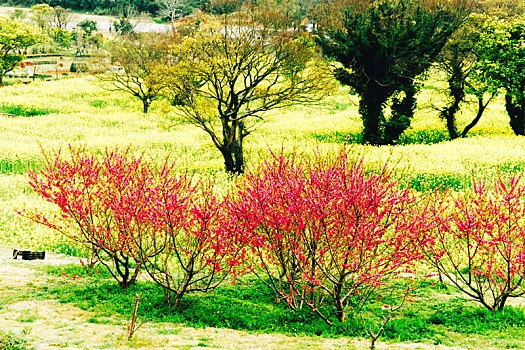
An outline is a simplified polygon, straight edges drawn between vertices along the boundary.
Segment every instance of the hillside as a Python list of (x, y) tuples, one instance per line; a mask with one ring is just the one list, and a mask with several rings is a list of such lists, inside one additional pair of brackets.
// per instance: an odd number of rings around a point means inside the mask
[[(91, 20), (96, 22), (98, 31), (105, 33), (109, 33), (110, 25), (118, 19), (113, 16), (101, 15), (78, 13), (74, 13), (71, 21), (68, 25), (68, 29), (74, 29), (78, 24), (84, 20)], [(148, 16), (143, 16), (132, 21), (136, 25), (135, 30), (141, 32), (164, 32), (168, 30), (169, 26), (165, 24), (160, 24), (153, 22)], [(0, 16), (8, 17), (11, 12), (18, 7), (0, 7)], [(28, 9), (24, 8), (22, 9), (28, 12)]]

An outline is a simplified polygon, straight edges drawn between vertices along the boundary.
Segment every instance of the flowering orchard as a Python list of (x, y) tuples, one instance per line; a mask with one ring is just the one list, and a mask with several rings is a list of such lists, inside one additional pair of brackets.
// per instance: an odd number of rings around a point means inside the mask
[[(523, 295), (522, 285), (525, 268), (525, 186), (520, 177), (511, 177), (507, 182), (501, 178), (491, 187), (481, 181), (473, 180), (474, 191), (453, 195), (449, 192), (422, 194), (399, 185), (386, 165), (378, 171), (365, 171), (362, 159), (353, 159), (345, 148), (333, 156), (316, 155), (310, 158), (274, 154), (234, 183), (229, 193), (220, 197), (212, 181), (196, 180), (192, 175), (176, 173), (175, 164), (167, 159), (161, 165), (118, 149), (108, 150), (102, 155), (91, 154), (82, 148), (70, 148), (68, 152), (45, 153), (45, 166), (42, 171), (29, 173), (30, 184), (34, 191), (57, 208), (58, 213), (52, 217), (31, 209), (20, 212), (23, 216), (54, 229), (86, 247), (110, 272), (122, 288), (127, 288), (143, 270), (164, 289), (167, 302), (177, 306), (186, 293), (212, 290), (225, 281), (234, 282), (241, 274), (254, 273), (274, 292), (276, 300), (287, 304), (290, 309), (310, 308), (330, 326), (360, 313), (366, 303), (395, 295), (402, 298), (401, 306), (411, 293), (414, 279), (423, 277), (421, 266), (431, 266), (460, 290), (492, 311), (501, 310), (508, 298)], [(390, 320), (395, 307), (388, 306)]]

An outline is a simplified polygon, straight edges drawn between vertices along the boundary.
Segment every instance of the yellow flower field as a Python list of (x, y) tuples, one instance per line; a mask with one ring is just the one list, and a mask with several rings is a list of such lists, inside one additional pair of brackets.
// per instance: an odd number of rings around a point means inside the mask
[[(32, 194), (25, 176), (29, 169), (38, 169), (43, 163), (40, 147), (48, 150), (80, 144), (96, 151), (102, 151), (107, 147), (130, 147), (137, 155), (144, 152), (159, 161), (168, 155), (176, 161), (181, 171), (193, 171), (205, 176), (212, 174), (220, 179), (219, 183), (226, 187), (228, 181), (223, 171), (222, 158), (207, 135), (198, 128), (184, 123), (171, 114), (166, 102), (155, 101), (148, 115), (141, 114), (140, 102), (122, 93), (104, 90), (94, 78), (88, 77), (5, 87), (0, 90), (0, 112), (27, 111), (34, 115), (16, 117), (0, 116), (0, 243), (31, 248), (53, 249), (58, 252), (75, 253), (75, 249), (58, 234), (28, 223), (16, 214), (15, 210), (24, 207), (42, 207), (46, 204)], [(491, 104), (479, 124), (471, 132), (471, 137), (448, 142), (446, 131), (433, 104), (440, 104), (439, 83), (429, 81), (419, 96), (419, 108), (412, 126), (401, 139), (402, 145), (391, 147), (350, 146), (356, 153), (364, 156), (368, 166), (374, 167), (388, 161), (402, 182), (409, 182), (417, 190), (427, 190), (442, 186), (460, 190), (469, 184), (471, 174), (488, 179), (494, 178), (498, 172), (506, 174), (525, 170), (525, 138), (512, 135), (501, 97)], [(296, 106), (271, 112), (246, 140), (246, 156), (248, 168), (269, 155), (269, 149), (277, 152), (311, 154), (317, 150), (321, 152), (335, 152), (347, 139), (350, 143), (358, 139), (361, 127), (356, 98), (342, 88), (339, 93), (326, 99), (316, 106)], [(476, 111), (467, 106), (462, 112), (462, 126)]]

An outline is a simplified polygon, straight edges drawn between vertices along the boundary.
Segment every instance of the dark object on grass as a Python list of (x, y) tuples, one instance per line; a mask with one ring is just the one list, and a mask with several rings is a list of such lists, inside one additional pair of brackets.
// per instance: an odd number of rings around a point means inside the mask
[(41, 259), (41, 260), (45, 259), (45, 251), (36, 252), (28, 251), (30, 250), (25, 250), (13, 249), (13, 259), (17, 259), (20, 255), (22, 258), (22, 260), (30, 260)]

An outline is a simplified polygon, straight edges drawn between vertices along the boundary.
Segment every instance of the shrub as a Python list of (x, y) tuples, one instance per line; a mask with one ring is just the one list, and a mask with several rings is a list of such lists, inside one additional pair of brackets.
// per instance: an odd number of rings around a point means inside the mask
[[(423, 210), (418, 207), (418, 199), (409, 189), (402, 189), (392, 178), (386, 166), (378, 173), (365, 173), (360, 160), (354, 161), (344, 149), (339, 155), (325, 158), (318, 155), (312, 160), (275, 156), (247, 175), (229, 201), (231, 215), (239, 221), (252, 253), (249, 257), (250, 267), (271, 288), (279, 300), (285, 302), (294, 310), (309, 305), (326, 323), (333, 324), (334, 315), (340, 323), (345, 321), (349, 310), (359, 311), (367, 301), (382, 294), (385, 288), (403, 290), (403, 303), (410, 288), (404, 281), (409, 281), (414, 275), (414, 264), (421, 259), (420, 244), (424, 244), (429, 227)], [(391, 283), (393, 279), (402, 283)]]
[(507, 183), (500, 176), (491, 190), (485, 181), (472, 179), (473, 191), (461, 193), (454, 198), (448, 193), (436, 201), (434, 220), (438, 223), (432, 239), (432, 244), (424, 247), (428, 261), (455, 285), (461, 291), (474, 300), (480, 303), (493, 313), (497, 310), (502, 310), (508, 298), (522, 296), (525, 292), (522, 286), (525, 272), (525, 185), (521, 177), (510, 177)]
[(168, 302), (174, 301), (174, 306), (178, 305), (183, 295), (190, 291), (208, 291), (219, 285), (240, 262), (243, 241), (229, 225), (234, 223), (226, 217), (222, 204), (214, 195), (212, 184), (206, 185), (185, 174), (174, 175), (174, 163), (167, 160), (160, 166), (120, 150), (106, 151), (101, 158), (82, 149), (70, 148), (70, 157), (64, 157), (60, 151), (45, 155), (45, 167), (40, 173), (30, 172), (30, 185), (35, 192), (58, 207), (60, 214), (51, 219), (36, 211), (20, 213), (32, 220), (59, 231), (68, 237), (86, 246), (110, 272), (122, 288), (128, 287), (137, 277), (140, 270), (144, 267), (154, 281), (164, 288)]
[(85, 73), (88, 71), (88, 67), (87, 63), (77, 62), (72, 62), (70, 68), (70, 72), (76, 73), (77, 72), (81, 73)]
[(146, 221), (152, 216), (152, 209), (149, 200), (150, 183), (154, 175), (153, 167), (142, 159), (134, 157), (126, 151), (122, 152), (117, 149), (111, 152), (106, 151), (102, 160), (82, 148), (76, 149), (70, 147), (69, 157), (64, 157), (61, 151), (48, 154), (44, 152), (45, 162), (44, 169), (38, 173), (29, 172), (30, 184), (34, 191), (47, 201), (56, 205), (60, 213), (51, 218), (36, 211), (24, 211), (20, 213), (36, 222), (57, 230), (71, 239), (85, 246), (102, 264), (106, 266), (122, 288), (128, 287), (137, 277), (141, 267), (141, 262), (134, 258), (138, 248), (133, 240), (136, 235), (152, 234), (155, 228)]

